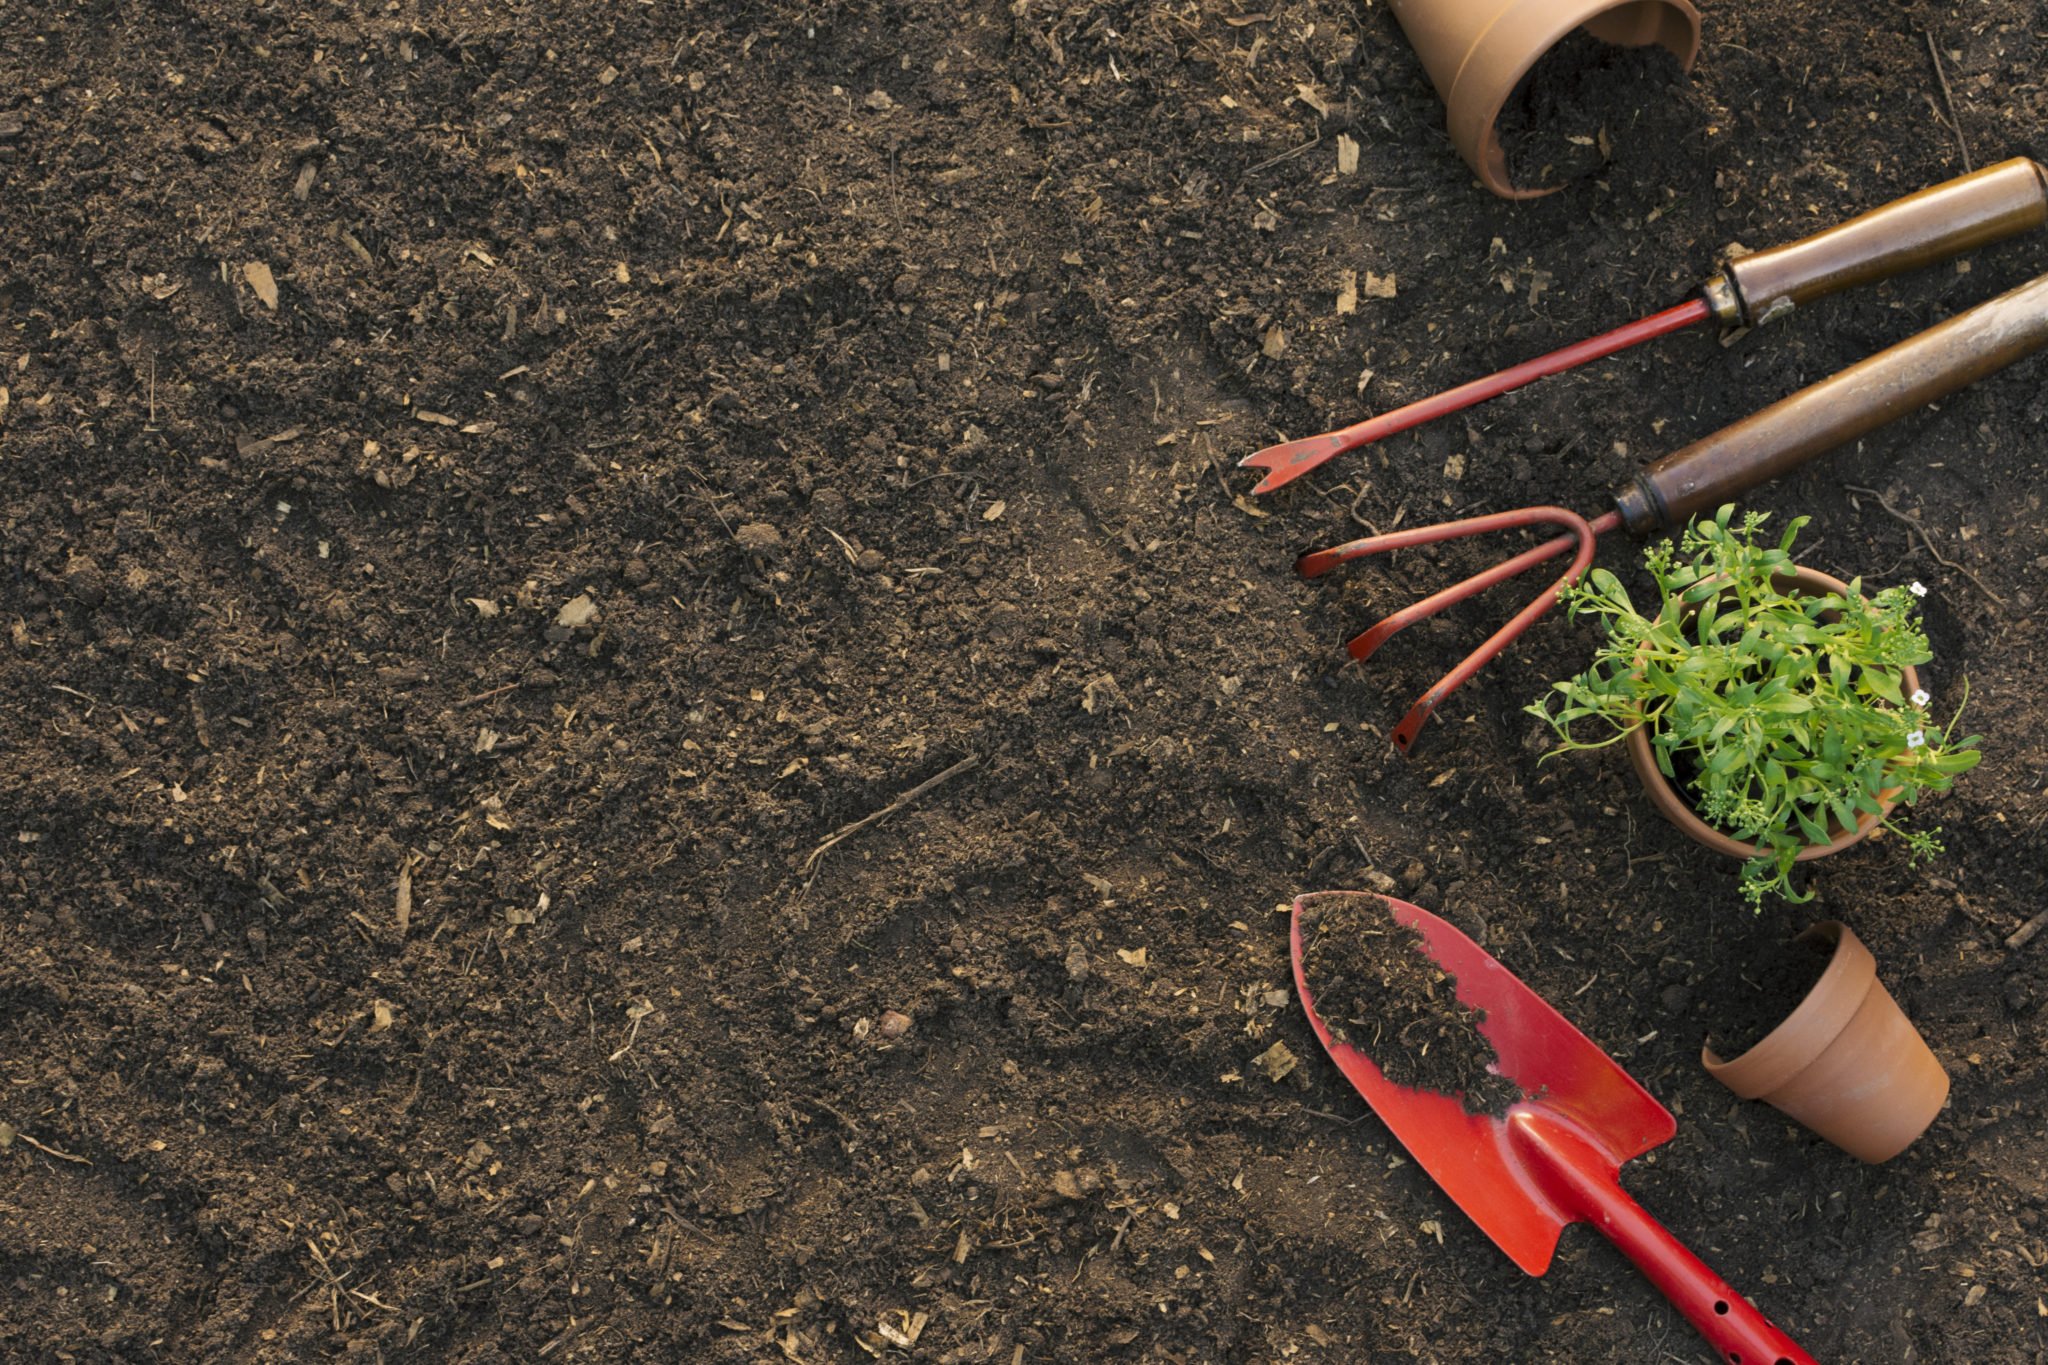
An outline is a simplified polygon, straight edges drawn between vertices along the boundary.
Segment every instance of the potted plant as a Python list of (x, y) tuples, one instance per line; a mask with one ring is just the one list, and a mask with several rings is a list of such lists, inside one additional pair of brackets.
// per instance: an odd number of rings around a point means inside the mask
[[(1789, 880), (1795, 862), (1841, 850), (1881, 825), (1905, 839), (1914, 860), (1940, 852), (1939, 831), (1903, 830), (1889, 818), (1894, 806), (1942, 789), (1978, 761), (1978, 737), (1952, 738), (1961, 707), (1945, 728), (1932, 723), (1914, 666), (1932, 657), (1917, 616), (1918, 583), (1866, 596), (1859, 580), (1847, 584), (1792, 563), (1791, 546), (1808, 519), (1795, 519), (1775, 547), (1755, 539), (1767, 514), (1752, 513), (1734, 523), (1732, 506), (1722, 506), (1711, 521), (1689, 524), (1676, 549), (1667, 541), (1646, 549), (1645, 561), (1659, 598), (1650, 614), (1639, 613), (1617, 577), (1598, 569), (1560, 595), (1571, 614), (1604, 617), (1608, 634), (1591, 667), (1527, 709), (1551, 724), (1562, 741), (1552, 753), (1627, 743), (1651, 798), (1668, 817), (1706, 845), (1744, 859), (1742, 893), (1758, 909), (1768, 894), (1805, 901)], [(1606, 726), (1600, 738), (1579, 739), (1573, 727), (1588, 721)]]

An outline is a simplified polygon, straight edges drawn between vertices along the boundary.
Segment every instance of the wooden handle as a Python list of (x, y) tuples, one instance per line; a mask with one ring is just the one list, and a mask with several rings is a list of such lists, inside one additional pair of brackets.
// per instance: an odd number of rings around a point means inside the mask
[(1723, 324), (1756, 326), (1823, 295), (1933, 264), (2048, 223), (2048, 168), (2021, 156), (1913, 194), (1814, 235), (1733, 261), (1703, 291)]
[(2048, 274), (1910, 338), (1646, 467), (1615, 499), (1623, 522), (1637, 536), (1674, 528), (1756, 486), (1780, 476), (1820, 454), (1858, 438), (1912, 410), (1938, 400), (2048, 345)]

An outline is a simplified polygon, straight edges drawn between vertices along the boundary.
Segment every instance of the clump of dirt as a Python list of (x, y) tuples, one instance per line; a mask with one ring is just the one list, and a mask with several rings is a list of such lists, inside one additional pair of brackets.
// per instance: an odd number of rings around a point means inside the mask
[(1388, 1080), (1401, 1086), (1461, 1095), (1468, 1113), (1499, 1115), (1523, 1095), (1519, 1086), (1493, 1069), (1498, 1056), (1478, 1028), (1487, 1016), (1456, 999), (1455, 979), (1433, 961), (1416, 931), (1393, 921), (1378, 898), (1343, 896), (1316, 902), (1304, 912), (1304, 970), (1313, 987), (1317, 1010), (1335, 1037), (1371, 1057)]
[(1685, 79), (1682, 65), (1669, 50), (1656, 46), (1621, 48), (1596, 39), (1582, 29), (1574, 31), (1545, 54), (1508, 99), (1496, 124), (1514, 184), (1533, 187), (1558, 185), (1596, 171), (1615, 156), (1618, 142), (1646, 138), (1663, 145), (1684, 134), (1692, 119), (1676, 89)]
[(1726, 1059), (1737, 1058), (1758, 1044), (1793, 1012), (1818, 981), (1833, 956), (1833, 944), (1795, 939), (1791, 943), (1773, 942), (1757, 952), (1724, 997), (1727, 1003), (1716, 1011), (1708, 1042), (1717, 1054)]

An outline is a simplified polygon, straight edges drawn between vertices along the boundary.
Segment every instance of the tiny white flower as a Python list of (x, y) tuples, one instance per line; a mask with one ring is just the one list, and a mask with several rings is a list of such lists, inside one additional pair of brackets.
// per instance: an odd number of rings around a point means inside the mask
[(1925, 744), (1924, 731), (1916, 730), (1909, 733), (1906, 737), (1906, 742), (1909, 749), (1917, 749)]
[(1918, 581), (1914, 581), (1909, 586), (1909, 590), (1914, 596), (1924, 598), (1928, 591), (1924, 585)]
[(1914, 706), (1924, 708), (1930, 700), (1930, 695), (1925, 689), (1915, 690), (1911, 697), (1911, 701)]

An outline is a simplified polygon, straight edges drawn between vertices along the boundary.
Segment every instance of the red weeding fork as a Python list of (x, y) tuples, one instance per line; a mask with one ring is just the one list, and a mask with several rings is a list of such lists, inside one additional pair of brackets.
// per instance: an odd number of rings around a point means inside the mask
[(1646, 341), (1711, 319), (1727, 326), (1758, 326), (1808, 302), (1844, 289), (1929, 265), (2048, 222), (2048, 169), (2021, 156), (1893, 202), (1823, 232), (1733, 261), (1700, 288), (1698, 297), (1622, 327), (1336, 431), (1274, 445), (1245, 458), (1240, 465), (1268, 471), (1252, 493), (1269, 493), (1341, 454)]

